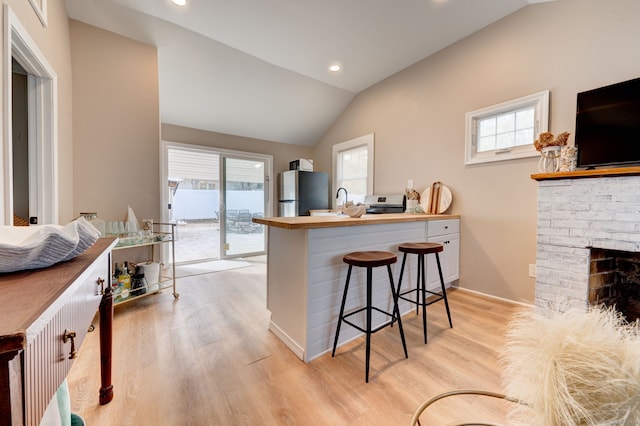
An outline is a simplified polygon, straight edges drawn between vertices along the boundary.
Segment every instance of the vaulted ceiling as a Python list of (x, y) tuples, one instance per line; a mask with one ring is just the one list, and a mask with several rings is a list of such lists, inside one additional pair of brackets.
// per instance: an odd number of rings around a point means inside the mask
[[(161, 119), (163, 123), (284, 143), (313, 145), (326, 131), (357, 93), (525, 6), (545, 0), (215, 0), (187, 0), (186, 6), (177, 6), (168, 0), (65, 0), (69, 17), (156, 47), (158, 51)], [(342, 70), (330, 73), (328, 67), (340, 63)]]

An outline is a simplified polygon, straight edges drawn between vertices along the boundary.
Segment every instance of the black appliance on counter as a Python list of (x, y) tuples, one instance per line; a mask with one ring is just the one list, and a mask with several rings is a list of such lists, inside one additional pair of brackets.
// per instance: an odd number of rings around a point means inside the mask
[(278, 215), (282, 217), (309, 216), (311, 210), (321, 210), (330, 208), (329, 195), (329, 183), (328, 174), (323, 172), (312, 172), (296, 170), (290, 170), (280, 173), (278, 183), (279, 194)]
[(366, 213), (369, 214), (398, 213), (403, 213), (406, 209), (406, 195), (366, 195), (363, 203), (367, 206)]

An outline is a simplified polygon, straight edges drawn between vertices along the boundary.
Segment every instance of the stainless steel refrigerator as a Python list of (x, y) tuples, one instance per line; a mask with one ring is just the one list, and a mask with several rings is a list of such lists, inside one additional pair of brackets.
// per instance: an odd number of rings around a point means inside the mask
[(282, 217), (305, 216), (310, 215), (310, 210), (323, 209), (329, 209), (329, 183), (328, 174), (323, 172), (311, 172), (295, 170), (283, 171), (279, 176), (278, 185), (279, 202), (278, 211), (278, 215)]

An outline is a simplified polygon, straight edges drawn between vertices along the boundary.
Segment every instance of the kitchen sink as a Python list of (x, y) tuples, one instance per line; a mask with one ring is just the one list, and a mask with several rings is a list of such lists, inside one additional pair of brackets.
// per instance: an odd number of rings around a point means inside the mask
[(342, 216), (347, 217), (349, 216), (344, 214), (341, 212), (342, 211), (325, 209), (326, 210), (310, 210), (310, 215), (313, 216)]

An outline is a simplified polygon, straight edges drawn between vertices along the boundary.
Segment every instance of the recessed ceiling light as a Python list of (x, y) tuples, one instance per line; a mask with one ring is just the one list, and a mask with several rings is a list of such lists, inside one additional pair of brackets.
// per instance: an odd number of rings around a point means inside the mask
[(341, 66), (338, 64), (334, 64), (329, 67), (329, 70), (332, 72), (337, 72), (341, 70)]
[(183, 6), (186, 5), (186, 0), (171, 0), (173, 3), (179, 6)]

